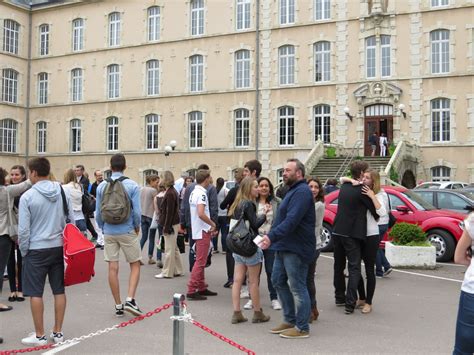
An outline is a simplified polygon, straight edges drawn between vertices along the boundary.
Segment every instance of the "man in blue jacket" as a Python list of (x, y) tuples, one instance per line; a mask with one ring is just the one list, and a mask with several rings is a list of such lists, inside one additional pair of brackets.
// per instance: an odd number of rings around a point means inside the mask
[(260, 246), (265, 250), (272, 244), (272, 249), (276, 251), (272, 277), (272, 282), (282, 303), (284, 322), (269, 332), (279, 335), (283, 338), (309, 338), (309, 329), (310, 299), (306, 284), (306, 277), (310, 262), (314, 260), (316, 247), (315, 228), (315, 210), (312, 194), (304, 178), (305, 174), (305, 166), (297, 159), (289, 159), (284, 167), (283, 180), (289, 189), (278, 210), (278, 214), (268, 235), (264, 236)]

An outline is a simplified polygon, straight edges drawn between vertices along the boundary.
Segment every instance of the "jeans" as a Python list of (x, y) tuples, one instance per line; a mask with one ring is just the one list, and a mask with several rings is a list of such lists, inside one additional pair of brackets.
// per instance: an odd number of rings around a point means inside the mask
[[(1, 277), (3, 278), (3, 273), (7, 264), (10, 255), (10, 251), (12, 246), (12, 242), (9, 236), (7, 235), (0, 235), (0, 265)], [(2, 282), (0, 282), (0, 294), (1, 296), (3, 285), (3, 280), (2, 278)]]
[[(21, 276), (22, 270), (22, 256), (17, 244), (12, 241), (11, 244), (12, 244), (9, 258), (7, 268), (8, 272), (9, 284), (11, 292), (22, 292), (22, 280)], [(15, 259), (15, 250), (17, 251)], [(18, 279), (18, 285), (16, 280)], [(18, 269), (18, 274), (17, 272)]]
[(148, 239), (149, 242), (148, 247), (148, 255), (150, 258), (153, 256), (154, 246), (154, 239), (153, 241), (149, 240), (150, 233), (150, 227), (152, 220), (152, 218), (142, 215), (141, 218), (141, 234), (140, 245), (141, 251)]
[(272, 276), (273, 268), (275, 257), (275, 251), (268, 249), (267, 249), (263, 251), (264, 261), (265, 270), (267, 278), (267, 285), (270, 297), (270, 300), (276, 300), (277, 298), (277, 293), (273, 285), (272, 280)]
[[(376, 275), (379, 276), (383, 276), (384, 271), (385, 271), (391, 268), (391, 266), (385, 255), (385, 250), (380, 248), (379, 248), (377, 252), (376, 259)], [(379, 225), (379, 243), (382, 241), (385, 234), (388, 228), (388, 224), (384, 224), (386, 225)]]
[[(218, 219), (218, 225), (219, 231), (221, 235), (221, 241), (222, 251), (225, 252), (227, 251), (226, 242), (227, 235), (229, 231), (229, 218), (226, 216), (219, 216)], [(217, 247), (217, 237), (215, 246)]]
[(277, 251), (275, 255), (272, 277), (272, 282), (277, 292), (282, 305), (284, 319), (285, 323), (294, 324), (299, 331), (309, 331), (310, 299), (306, 283), (306, 278), (308, 270), (308, 263), (304, 262), (296, 253)]
[(453, 355), (465, 355), (474, 353), (474, 294), (461, 291), (460, 299), (457, 318), (455, 341)]
[(364, 262), (366, 274), (367, 282), (367, 293), (365, 292), (364, 281), (361, 276), (358, 285), (359, 299), (364, 300), (371, 305), (376, 285), (376, 280), (374, 266), (379, 244), (379, 238), (378, 234), (373, 236), (368, 236), (365, 241), (361, 241), (361, 251), (362, 259)]
[(207, 260), (211, 238), (211, 234), (203, 231), (202, 234), (202, 239), (195, 240), (196, 246), (196, 260), (193, 267), (188, 285), (188, 293), (191, 294), (200, 291), (205, 291), (207, 288), (207, 284), (205, 281), (205, 268)]
[(320, 250), (316, 250), (316, 254), (314, 260), (309, 264), (306, 282), (310, 298), (310, 302), (311, 306), (312, 309), (317, 307), (316, 293), (315, 274), (316, 269), (317, 261), (320, 255)]

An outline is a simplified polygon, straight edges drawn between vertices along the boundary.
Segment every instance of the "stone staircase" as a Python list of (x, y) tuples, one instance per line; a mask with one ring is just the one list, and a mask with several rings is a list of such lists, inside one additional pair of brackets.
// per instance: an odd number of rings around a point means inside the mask
[[(317, 165), (311, 172), (311, 176), (317, 177), (324, 184), (328, 178), (334, 178), (338, 171), (340, 167), (345, 161), (345, 157), (340, 157), (336, 158), (323, 158), (319, 161)], [(391, 157), (364, 157), (363, 159), (369, 163), (370, 168), (377, 170), (377, 171), (384, 170), (388, 163)]]

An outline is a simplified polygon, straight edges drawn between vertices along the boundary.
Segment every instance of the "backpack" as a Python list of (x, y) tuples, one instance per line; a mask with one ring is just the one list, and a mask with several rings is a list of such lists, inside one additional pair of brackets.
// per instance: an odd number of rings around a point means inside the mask
[(103, 191), (103, 196), (100, 208), (102, 220), (106, 223), (115, 225), (124, 223), (129, 218), (131, 211), (131, 206), (127, 191), (122, 183), (128, 177), (122, 176), (114, 181), (111, 178), (107, 179), (107, 183)]
[(92, 195), (91, 196), (88, 192), (84, 192), (82, 196), (82, 211), (86, 217), (94, 213), (95, 211), (95, 200)]

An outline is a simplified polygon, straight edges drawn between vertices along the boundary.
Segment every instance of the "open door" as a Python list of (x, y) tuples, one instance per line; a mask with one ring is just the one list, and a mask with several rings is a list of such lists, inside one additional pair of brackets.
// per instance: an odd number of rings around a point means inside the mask
[[(386, 136), (389, 144), (392, 142), (393, 136), (393, 107), (390, 105), (373, 105), (365, 108), (364, 146), (364, 156), (370, 156), (372, 152), (371, 144), (369, 142), (369, 138), (375, 133), (377, 137), (377, 148), (375, 154), (376, 156), (380, 156), (380, 152), (379, 139), (382, 133)], [(387, 157), (388, 155), (388, 148), (387, 150)]]

